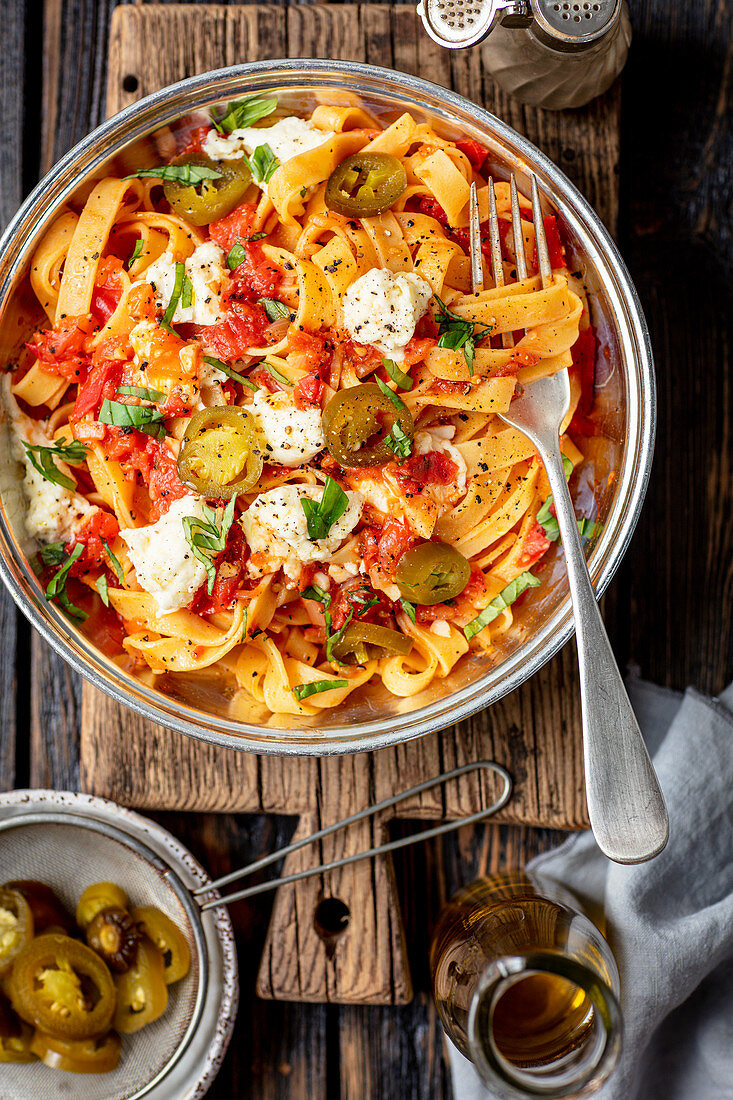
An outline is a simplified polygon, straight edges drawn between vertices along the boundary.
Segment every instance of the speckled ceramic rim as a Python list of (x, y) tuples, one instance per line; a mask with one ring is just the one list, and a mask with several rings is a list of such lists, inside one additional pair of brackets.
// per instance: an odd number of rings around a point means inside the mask
[[(450, 125), (472, 128), (512, 170), (534, 172), (601, 279), (626, 367), (626, 440), (615, 500), (589, 565), (599, 595), (606, 588), (628, 545), (640, 511), (651, 468), (656, 417), (656, 394), (648, 329), (633, 284), (609, 234), (583, 196), (546, 156), (502, 121), (453, 92), (413, 76), (362, 64), (311, 59), (254, 62), (192, 77), (153, 94), (123, 110), (86, 137), (55, 166), (25, 202), (0, 242), (0, 309), (4, 308), (13, 280), (50, 218), (83, 177), (121, 148), (191, 110), (249, 92), (290, 87), (348, 91), (368, 97), (413, 99), (414, 105)], [(274, 728), (208, 715), (170, 699), (104, 663), (99, 653), (44, 597), (26, 561), (20, 559), (4, 516), (0, 516), (0, 573), (17, 603), (46, 640), (96, 687), (147, 718), (208, 742), (245, 751), (292, 755), (322, 755), (369, 750), (396, 744), (447, 726), (497, 701), (540, 669), (569, 640), (574, 628), (569, 597), (521, 647), (472, 683), (417, 710), (342, 726)]]
[[(208, 1091), (219, 1070), (232, 1036), (239, 999), (238, 970), (235, 941), (230, 918), (225, 908), (218, 908), (197, 916), (202, 924), (204, 949), (207, 953), (207, 975), (202, 982), (203, 998), (194, 1035), (187, 1031), (182, 1048), (153, 1088), (145, 1091), (146, 1100), (200, 1100)], [(124, 835), (140, 853), (145, 848), (162, 860), (178, 879), (182, 889), (188, 891), (190, 904), (199, 909), (190, 897), (190, 891), (207, 885), (211, 878), (190, 852), (170, 833), (152, 821), (111, 801), (80, 793), (39, 790), (19, 790), (0, 795), (0, 826), (33, 824), (46, 817), (57, 821), (67, 819), (69, 824), (83, 827), (85, 818), (111, 835), (116, 831)], [(179, 888), (175, 893), (183, 903)]]

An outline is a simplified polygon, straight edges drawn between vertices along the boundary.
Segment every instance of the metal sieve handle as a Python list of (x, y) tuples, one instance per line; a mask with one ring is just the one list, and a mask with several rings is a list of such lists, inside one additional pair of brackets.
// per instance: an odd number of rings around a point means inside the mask
[[(368, 858), (408, 846), (480, 821), (501, 809), (508, 801), (512, 788), (512, 778), (504, 767), (494, 762), (484, 760), (460, 766), (384, 800), (276, 851), (193, 892), (203, 911), (226, 905), (252, 896)], [(254, 873), (300, 849), (352, 824), (359, 822), (395, 805), (400, 802), (472, 771), (481, 770), (492, 771), (502, 779), (503, 787), (499, 797), (486, 808), (467, 817), (424, 830), (414, 835), (389, 842), (337, 860), (253, 886), (223, 897), (204, 900), (206, 895)]]

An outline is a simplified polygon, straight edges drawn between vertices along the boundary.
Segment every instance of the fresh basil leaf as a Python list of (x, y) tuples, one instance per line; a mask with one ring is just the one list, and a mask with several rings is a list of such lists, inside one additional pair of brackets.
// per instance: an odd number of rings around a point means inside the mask
[(72, 491), (76, 490), (76, 482), (60, 470), (56, 464), (55, 459), (63, 461), (70, 465), (80, 465), (86, 460), (87, 450), (83, 444), (73, 439), (68, 445), (65, 437), (61, 437), (52, 446), (34, 445), (22, 441), (28, 458), (35, 469), (48, 481)]
[(133, 396), (152, 402), (156, 402), (165, 401), (166, 395), (163, 391), (129, 385), (118, 386), (117, 394)]
[(107, 607), (109, 606), (109, 596), (108, 592), (109, 588), (106, 576), (103, 573), (94, 584), (102, 600), (103, 604)]
[(397, 394), (379, 378), (375, 378), (377, 385), (381, 391), (391, 402), (398, 410), (404, 410), (406, 406)]
[(295, 385), (290, 381), (278, 370), (274, 366), (265, 360), (261, 365), (265, 368), (272, 378), (281, 384), (291, 388)]
[[(455, 350), (462, 350), (471, 376), (474, 372), (474, 358), (476, 341), (481, 340), (488, 336), (492, 327), (478, 322), (473, 322), (461, 317), (450, 310), (438, 296), (433, 295), (439, 307), (436, 313), (435, 318), (439, 326), (439, 333), (438, 346)], [(476, 331), (479, 325), (483, 332)]]
[(205, 180), (219, 179), (223, 176), (222, 172), (203, 166), (188, 164), (164, 165), (156, 168), (137, 171), (123, 178), (128, 179), (143, 177), (150, 177), (177, 182), (185, 186), (195, 186)]
[(243, 245), (239, 242), (236, 242), (227, 255), (227, 262), (229, 269), (233, 271), (247, 258), (247, 252)]
[(331, 528), (344, 513), (348, 506), (348, 496), (330, 476), (325, 479), (321, 500), (317, 502), (308, 497), (301, 497), (301, 504), (306, 517), (309, 539), (322, 539), (327, 537)]
[(564, 454), (561, 455), (566, 481), (569, 479), (573, 472), (574, 466), (570, 458), (569, 458)]
[(180, 301), (182, 308), (186, 309), (191, 307), (193, 303), (193, 285), (188, 275), (184, 274), (183, 282)]
[(260, 241), (268, 236), (268, 231), (258, 231), (246, 238), (248, 243), (254, 243)]
[(477, 617), (470, 621), (464, 628), (464, 636), (469, 641), (501, 614), (528, 588), (540, 586), (541, 581), (530, 572), (524, 572), (507, 585), (480, 613)]
[(315, 601), (323, 605), (326, 610), (330, 607), (331, 601), (331, 597), (329, 593), (313, 583), (305, 589), (301, 594), (302, 598)]
[(404, 391), (408, 391), (412, 389), (413, 385), (413, 380), (410, 375), (401, 370), (399, 366), (392, 360), (387, 358), (383, 358), (382, 363), (390, 378), (395, 382), (398, 387)]
[(537, 513), (536, 520), (543, 530), (547, 539), (554, 542), (558, 540), (560, 533), (557, 518), (552, 514), (551, 507), (554, 499), (551, 494), (543, 504)]
[(348, 681), (343, 678), (338, 680), (323, 680), (297, 685), (291, 691), (299, 702), (314, 694), (321, 693), (326, 691), (348, 686)]
[(161, 438), (165, 435), (164, 414), (152, 406), (141, 406), (126, 404), (110, 399), (105, 399), (102, 404), (99, 416), (99, 421), (113, 426), (124, 428), (134, 428), (146, 434), (156, 437)]
[(233, 522), (236, 497), (232, 497), (219, 520), (217, 512), (203, 504), (204, 518), (189, 516), (183, 517), (182, 521), (185, 537), (195, 557), (205, 566), (207, 574), (207, 593), (211, 595), (216, 577), (216, 568), (213, 562), (213, 557), (225, 549), (227, 536)]
[(260, 298), (257, 303), (262, 305), (270, 322), (274, 322), (283, 319), (292, 320), (290, 310), (286, 304), (274, 299), (266, 298)]
[(59, 541), (42, 546), (38, 552), (38, 557), (42, 565), (46, 567), (50, 567), (60, 565), (66, 556), (64, 541)]
[(118, 559), (111, 549), (107, 541), (102, 539), (106, 552), (119, 583), (123, 585), (124, 579), (124, 572)]
[(243, 100), (233, 101), (229, 103), (223, 115), (217, 119), (212, 111), (210, 116), (215, 127), (221, 133), (229, 133), (237, 129), (243, 129), (249, 126), (272, 113), (276, 109), (278, 101), (276, 97), (265, 97), (251, 96)]
[(327, 630), (328, 634), (326, 644), (326, 657), (329, 662), (341, 665), (342, 663), (333, 655), (333, 647), (342, 640), (353, 617), (353, 611), (349, 610), (344, 622), (339, 630), (331, 634), (332, 623), (330, 614), (326, 615)]
[(413, 623), (416, 623), (416, 617), (415, 606), (404, 598), (400, 598), (400, 603), (403, 609)]
[(248, 628), (248, 607), (245, 606), (243, 616), (243, 626), (241, 638), (241, 642), (244, 642), (246, 640)]
[(143, 250), (143, 239), (139, 237), (135, 244), (134, 249), (129, 258), (127, 264), (128, 271), (132, 265), (140, 256)]
[(47, 600), (57, 599), (63, 608), (73, 617), (83, 621), (88, 618), (88, 614), (70, 602), (66, 590), (66, 586), (70, 570), (73, 565), (84, 551), (83, 543), (77, 543), (73, 550), (64, 563), (48, 584), (45, 594)]
[(203, 359), (208, 365), (220, 370), (233, 380), (240, 383), (253, 391), (260, 390), (258, 384), (251, 379), (235, 371), (231, 366), (212, 356), (203, 355)]
[(161, 323), (163, 327), (169, 328), (172, 323), (174, 315), (182, 294), (184, 282), (186, 276), (185, 265), (182, 261), (175, 264), (175, 276), (174, 285), (170, 300)]
[(403, 460), (409, 457), (412, 453), (413, 443), (412, 439), (402, 428), (399, 421), (395, 421), (389, 434), (384, 438), (384, 442), (394, 453), (399, 459)]
[(264, 143), (255, 148), (248, 160), (252, 174), (254, 180), (259, 183), (268, 183), (280, 164), (268, 143)]

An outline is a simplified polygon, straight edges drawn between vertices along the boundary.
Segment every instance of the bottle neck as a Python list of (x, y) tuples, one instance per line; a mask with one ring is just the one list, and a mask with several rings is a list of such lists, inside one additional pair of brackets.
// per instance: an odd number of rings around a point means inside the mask
[(541, 952), (496, 958), (484, 971), (473, 996), (468, 1019), (468, 1042), (471, 1058), (487, 1086), (502, 1100), (525, 1100), (529, 1098), (569, 1098), (593, 1091), (608, 1077), (616, 1062), (621, 1048), (622, 1018), (614, 992), (590, 969), (559, 954)]

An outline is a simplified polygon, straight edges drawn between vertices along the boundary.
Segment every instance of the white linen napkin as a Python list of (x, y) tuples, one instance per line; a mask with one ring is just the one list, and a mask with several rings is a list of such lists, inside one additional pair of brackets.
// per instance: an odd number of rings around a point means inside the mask
[[(528, 868), (567, 886), (579, 898), (604, 906), (608, 936), (620, 969), (625, 1043), (616, 1069), (596, 1095), (597, 1100), (733, 1100), (733, 684), (715, 701), (690, 688), (683, 696), (633, 678), (627, 687), (664, 793), (670, 816), (670, 840), (661, 855), (642, 865), (620, 866), (602, 856), (589, 832), (576, 835), (554, 850), (533, 859)], [(455, 1100), (487, 1100), (490, 1096), (471, 1063), (448, 1042)]]

